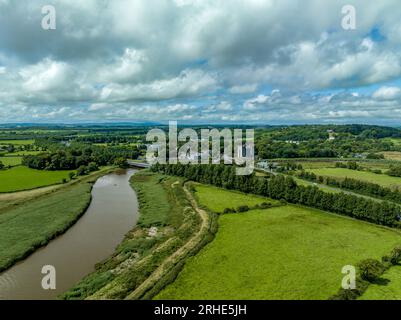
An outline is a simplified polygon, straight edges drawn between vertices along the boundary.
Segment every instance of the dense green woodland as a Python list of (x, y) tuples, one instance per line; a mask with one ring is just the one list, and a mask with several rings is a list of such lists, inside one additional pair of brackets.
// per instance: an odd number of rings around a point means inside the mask
[[(282, 158), (318, 158), (351, 157), (355, 154), (366, 153), (374, 153), (380, 151), (399, 151), (399, 147), (390, 142), (381, 138), (397, 138), (401, 137), (401, 130), (396, 128), (361, 125), (344, 125), (340, 126), (330, 125), (317, 125), (315, 126), (297, 126), (256, 129), (256, 150), (259, 157), (263, 159)], [(329, 131), (331, 131), (335, 139), (329, 141)]]
[(331, 130), (339, 136), (342, 137), (357, 136), (366, 139), (377, 139), (390, 137), (393, 138), (401, 138), (401, 130), (397, 128), (378, 126), (370, 125), (352, 124), (350, 125), (306, 125), (273, 127), (260, 129), (259, 131), (271, 135), (274, 139), (283, 141), (290, 140), (296, 140), (300, 141), (326, 139), (328, 138), (328, 131)]
[(30, 168), (42, 170), (65, 170), (76, 169), (82, 166), (87, 166), (92, 163), (98, 166), (103, 166), (114, 163), (117, 159), (122, 158), (137, 159), (140, 153), (136, 147), (125, 148), (119, 147), (110, 147), (106, 148), (102, 147), (90, 146), (83, 144), (74, 144), (73, 146), (61, 148), (53, 152), (36, 155), (30, 155), (24, 156), (22, 163)]

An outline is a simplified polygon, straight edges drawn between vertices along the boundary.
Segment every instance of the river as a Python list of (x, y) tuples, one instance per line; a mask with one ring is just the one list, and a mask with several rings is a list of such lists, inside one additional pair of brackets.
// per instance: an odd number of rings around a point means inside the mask
[[(111, 255), (117, 246), (123, 239), (125, 234), (135, 226), (138, 215), (138, 205), (136, 195), (130, 186), (129, 179), (136, 171), (131, 169), (123, 172), (105, 175), (97, 180), (92, 189), (92, 201), (85, 214), (80, 218), (78, 222), (65, 233), (0, 275), (0, 299), (14, 299), (23, 300), (28, 299), (43, 300), (56, 299), (58, 295), (69, 289), (86, 275), (94, 270), (94, 265)], [(44, 265), (54, 266), (56, 271), (56, 290), (43, 290), (41, 283), (44, 276), (41, 272)]]

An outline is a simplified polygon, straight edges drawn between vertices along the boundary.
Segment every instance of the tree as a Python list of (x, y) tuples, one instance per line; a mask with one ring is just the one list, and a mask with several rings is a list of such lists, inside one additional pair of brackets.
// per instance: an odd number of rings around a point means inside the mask
[(126, 159), (121, 157), (114, 160), (114, 165), (115, 165), (121, 168), (126, 168), (128, 167), (128, 163)]
[(368, 259), (361, 261), (358, 265), (362, 279), (367, 281), (372, 282), (376, 281), (383, 273), (385, 269), (384, 265), (379, 261), (374, 259)]
[(366, 157), (368, 159), (384, 159), (384, 155), (382, 154), (373, 153), (369, 153)]
[(0, 170), (4, 168), (4, 164), (0, 161)]
[(399, 165), (390, 165), (390, 167), (388, 171), (387, 170), (387, 175), (391, 176), (400, 177), (401, 177), (401, 166)]
[(87, 174), (88, 172), (87, 167), (83, 165), (81, 165), (77, 170), (77, 176), (82, 176)]
[(90, 162), (87, 167), (89, 172), (93, 172), (99, 170), (98, 165), (94, 162)]

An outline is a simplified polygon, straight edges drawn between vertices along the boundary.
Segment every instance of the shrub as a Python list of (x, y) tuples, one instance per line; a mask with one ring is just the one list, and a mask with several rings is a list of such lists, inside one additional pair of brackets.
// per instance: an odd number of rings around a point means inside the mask
[(77, 176), (82, 176), (87, 174), (87, 170), (88, 171), (86, 166), (82, 165), (77, 169)]
[(381, 258), (383, 264), (388, 263), (392, 262), (391, 261), (391, 257), (388, 255), (386, 255)]
[(115, 165), (121, 168), (128, 168), (128, 163), (126, 159), (121, 157), (114, 160), (114, 165)]
[(94, 162), (90, 162), (87, 167), (89, 172), (93, 172), (99, 170), (98, 165)]
[(246, 212), (250, 210), (250, 208), (246, 205), (241, 205), (243, 206), (240, 206), (237, 208), (237, 212), (241, 213), (242, 212)]
[(224, 213), (226, 214), (231, 213), (235, 213), (236, 212), (235, 209), (231, 208), (225, 208), (223, 212)]
[(382, 154), (370, 153), (365, 157), (368, 159), (384, 159), (384, 155)]
[(356, 278), (356, 288), (354, 289), (345, 289), (341, 288), (336, 294), (330, 297), (329, 300), (355, 300), (365, 292), (369, 285), (369, 282), (365, 281), (360, 278)]
[(383, 273), (385, 271), (385, 267), (380, 261), (373, 259), (366, 259), (362, 261), (358, 264), (358, 265), (362, 279), (367, 281), (372, 282), (376, 281)]
[(389, 256), (391, 264), (396, 265), (401, 261), (401, 246), (398, 246), (394, 248), (390, 254), (390, 256)]
[(266, 209), (272, 207), (272, 205), (273, 204), (264, 202), (260, 204), (260, 208), (262, 209)]

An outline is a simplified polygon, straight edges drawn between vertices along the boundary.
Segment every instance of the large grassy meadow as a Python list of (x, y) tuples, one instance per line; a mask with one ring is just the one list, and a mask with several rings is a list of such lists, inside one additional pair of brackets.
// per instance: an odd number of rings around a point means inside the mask
[(32, 151), (20, 150), (22, 151), (17, 151), (9, 153), (6, 153), (6, 156), (20, 156), (20, 157), (28, 155), (37, 155), (43, 153), (43, 151)]
[[(341, 272), (342, 267), (349, 264), (354, 265), (364, 258), (379, 258), (390, 251), (395, 245), (401, 243), (401, 233), (363, 222), (308, 208), (287, 205), (264, 210), (254, 210), (241, 214), (230, 214), (222, 215), (219, 220), (219, 230), (214, 241), (208, 245), (197, 255), (189, 259), (176, 281), (162, 291), (156, 298), (161, 299), (326, 299), (337, 292), (340, 287), (343, 276)], [(216, 203), (207, 196), (201, 195), (210, 193), (209, 187), (200, 187), (197, 192), (202, 205), (214, 207)], [(232, 198), (238, 197), (238, 193), (233, 193)]]
[(385, 158), (386, 159), (391, 160), (395, 160), (400, 161), (401, 159), (401, 152), (393, 151), (389, 151), (385, 152), (381, 152), (381, 154), (383, 154)]
[(6, 166), (14, 166), (21, 165), (22, 161), (22, 157), (18, 156), (13, 156), (11, 157), (0, 157), (0, 161)]
[(233, 191), (229, 191), (219, 188), (210, 186), (198, 185), (196, 188), (196, 195), (199, 200), (201, 204), (207, 203), (207, 207), (212, 211), (219, 213), (223, 213), (225, 208), (232, 208), (236, 209), (240, 206), (246, 205), (250, 207), (264, 203), (278, 204), (280, 202), (278, 201), (253, 195), (247, 195), (239, 192)]
[(31, 145), (36, 141), (31, 139), (32, 140), (0, 140), (0, 145)]
[(63, 178), (68, 180), (69, 173), (70, 171), (54, 171), (36, 170), (28, 168), (24, 166), (18, 166), (10, 169), (4, 170), (0, 170), (0, 193), (21, 191), (24, 190), (28, 190), (51, 185), (62, 183)]
[(306, 171), (314, 172), (317, 176), (327, 176), (337, 178), (344, 178), (346, 177), (368, 182), (379, 184), (386, 187), (390, 187), (394, 188), (397, 187), (401, 187), (401, 178), (397, 177), (392, 177), (385, 174), (376, 174), (371, 172), (363, 171), (352, 170), (343, 168), (321, 168), (319, 169), (311, 169)]

